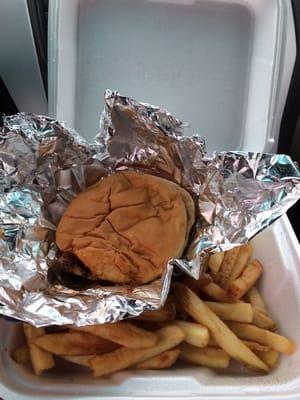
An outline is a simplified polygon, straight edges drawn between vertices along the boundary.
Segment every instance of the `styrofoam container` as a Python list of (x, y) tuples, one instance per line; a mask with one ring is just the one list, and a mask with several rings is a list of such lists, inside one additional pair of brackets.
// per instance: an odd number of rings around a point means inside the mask
[(60, 120), (64, 120), (91, 141), (98, 129), (99, 114), (103, 107), (103, 93), (106, 88), (117, 90), (122, 94), (167, 108), (172, 113), (190, 124), (189, 134), (199, 133), (206, 138), (209, 150), (242, 150), (276, 152), (279, 128), (296, 54), (296, 46), (292, 8), (289, 0), (74, 0), (50, 0), (49, 17), (49, 112)]
[[(103, 106), (103, 93), (106, 88), (118, 89), (122, 94), (163, 106), (180, 118), (192, 122), (189, 133), (200, 132), (207, 140), (209, 149), (236, 149), (260, 151), (275, 151), (279, 126), (296, 53), (291, 3), (284, 0), (92, 0), (50, 0), (49, 17), (49, 110), (51, 114), (66, 122), (90, 140), (97, 131), (99, 114)], [(129, 371), (118, 373), (107, 379), (96, 379), (83, 369), (64, 364), (40, 377), (34, 376), (31, 370), (13, 363), (8, 352), (21, 342), (21, 329), (14, 324), (1, 319), (0, 386), (0, 397), (6, 400), (52, 399), (104, 399), (108, 400), (119, 399), (249, 399), (300, 399), (300, 349), (290, 357), (282, 356), (279, 367), (266, 376), (259, 376), (235, 365), (225, 371), (215, 371), (205, 368), (181, 365), (167, 371)], [(288, 220), (286, 215), (253, 239), (254, 255), (264, 264), (264, 274), (260, 282), (260, 287), (271, 315), (279, 325), (279, 331), (300, 343), (300, 247)]]
[[(21, 328), (17, 329), (14, 323), (1, 320), (0, 385), (0, 395), (6, 400), (57, 399), (103, 399), (107, 400), (120, 399), (189, 399), (246, 399), (256, 397), (260, 399), (300, 399), (300, 345), (292, 356), (282, 356), (278, 368), (266, 376), (260, 376), (236, 366), (227, 371), (214, 371), (204, 367), (182, 365), (172, 369), (163, 371), (148, 371), (120, 372), (107, 379), (94, 379), (88, 371), (78, 368), (73, 368), (68, 364), (61, 365), (60, 369), (46, 373), (40, 377), (34, 376), (31, 370), (16, 364), (12, 361), (9, 354), (10, 350), (20, 343)], [(264, 273), (260, 283), (260, 288), (271, 316), (278, 322), (280, 332), (300, 343), (300, 247), (288, 219), (284, 216), (252, 240), (254, 255), (264, 264)]]

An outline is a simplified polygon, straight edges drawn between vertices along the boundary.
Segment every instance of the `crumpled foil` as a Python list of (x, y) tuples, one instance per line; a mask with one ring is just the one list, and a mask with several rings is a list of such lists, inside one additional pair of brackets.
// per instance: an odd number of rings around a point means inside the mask
[[(100, 131), (94, 143), (88, 144), (75, 132), (69, 129), (63, 124), (47, 117), (23, 113), (5, 117), (0, 137), (0, 314), (27, 322), (37, 326), (72, 324), (78, 326), (116, 321), (138, 315), (144, 311), (160, 308), (167, 296), (174, 266), (194, 277), (198, 277), (202, 272), (205, 259), (210, 252), (224, 251), (245, 243), (260, 231), (269, 225), (295, 203), (300, 196), (300, 171), (288, 156), (239, 152), (220, 152), (207, 157), (203, 140), (197, 136), (188, 138), (184, 136), (184, 124), (162, 109), (121, 96), (117, 92), (105, 91), (105, 108), (101, 116)], [(182, 259), (170, 260), (162, 277), (146, 285), (133, 288), (128, 286), (94, 287), (76, 291), (60, 284), (50, 284), (47, 280), (48, 262), (56, 257), (55, 228), (66, 208), (76, 194), (105, 176), (126, 169), (130, 169), (161, 176), (176, 182), (190, 192), (195, 201), (197, 213), (195, 226), (190, 238), (190, 242)]]

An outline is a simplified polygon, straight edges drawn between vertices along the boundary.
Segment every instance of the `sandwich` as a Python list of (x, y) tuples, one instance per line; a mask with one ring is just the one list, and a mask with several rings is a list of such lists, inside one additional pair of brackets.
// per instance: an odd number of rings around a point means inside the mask
[(76, 196), (69, 205), (59, 223), (56, 234), (56, 243), (61, 251), (76, 256), (88, 272), (88, 277), (94, 280), (100, 280), (118, 284), (145, 284), (161, 276), (169, 260), (181, 257), (188, 242), (189, 235), (195, 219), (195, 212), (194, 201), (188, 192), (175, 183), (156, 176), (135, 172), (127, 171), (114, 174), (101, 180)]

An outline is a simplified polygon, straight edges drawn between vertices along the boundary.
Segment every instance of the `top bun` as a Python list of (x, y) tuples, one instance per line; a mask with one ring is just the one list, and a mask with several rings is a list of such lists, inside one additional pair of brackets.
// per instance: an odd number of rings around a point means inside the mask
[(162, 275), (168, 260), (180, 257), (186, 246), (190, 231), (194, 221), (194, 203), (189, 193), (176, 184), (155, 176), (133, 172), (121, 172), (105, 178), (78, 195), (71, 203), (65, 212), (57, 228), (56, 241), (59, 248), (63, 251), (73, 252), (85, 265), (91, 272), (91, 277), (117, 283), (132, 283), (141, 284), (149, 282)]

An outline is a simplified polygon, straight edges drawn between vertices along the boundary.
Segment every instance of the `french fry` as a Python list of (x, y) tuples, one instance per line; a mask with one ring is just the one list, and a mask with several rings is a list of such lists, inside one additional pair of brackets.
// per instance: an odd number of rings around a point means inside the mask
[(252, 287), (248, 292), (246, 296), (246, 297), (252, 306), (254, 311), (253, 322), (253, 324), (259, 327), (266, 329), (272, 330), (276, 330), (277, 327), (275, 322), (267, 315), (267, 311), (263, 300), (262, 297), (257, 289), (258, 288)]
[(225, 352), (231, 357), (255, 370), (266, 372), (269, 370), (268, 366), (263, 362), (243, 343), (239, 339), (224, 323), (218, 316), (205, 305), (203, 301), (199, 298), (188, 288), (181, 284), (177, 283), (173, 285), (175, 289), (175, 294), (185, 310), (194, 320), (208, 328), (212, 337)]
[(201, 287), (206, 285), (212, 282), (212, 279), (210, 275), (206, 273), (202, 275), (198, 280), (188, 276), (185, 276), (182, 281), (182, 283), (183, 283), (196, 293), (198, 293), (198, 292)]
[(213, 368), (227, 368), (229, 365), (230, 358), (226, 352), (222, 349), (210, 348), (202, 348), (196, 347), (186, 343), (180, 344), (180, 349), (179, 358), (184, 361), (199, 365), (205, 366)]
[(44, 370), (52, 369), (55, 365), (54, 359), (52, 355), (36, 346), (33, 341), (38, 339), (44, 335), (45, 331), (43, 328), (36, 328), (32, 326), (27, 324), (23, 324), (23, 327), (28, 346), (30, 355), (31, 363), (33, 368), (36, 375), (40, 375)]
[(237, 300), (244, 296), (247, 292), (255, 283), (260, 276), (262, 272), (262, 267), (261, 263), (257, 260), (253, 260), (251, 263), (246, 266), (242, 273), (240, 277), (234, 281), (230, 283), (229, 288), (229, 294), (233, 299)]
[(134, 320), (143, 321), (150, 321), (165, 322), (174, 320), (176, 317), (176, 310), (175, 305), (173, 302), (169, 302), (167, 301), (164, 306), (160, 309), (155, 311), (146, 311), (136, 317), (134, 317)]
[(76, 331), (85, 332), (91, 334), (95, 336), (100, 337), (128, 348), (142, 348), (151, 347), (155, 345), (157, 338), (155, 334), (147, 331), (136, 326), (129, 322), (122, 321), (122, 322), (111, 323), (95, 325), (88, 326), (84, 326), (79, 328), (75, 328)]
[(175, 347), (184, 340), (184, 332), (178, 326), (171, 326), (160, 329), (156, 333), (158, 336), (158, 341), (154, 347), (143, 349), (130, 349), (123, 347), (111, 352), (93, 358), (89, 361), (95, 377), (99, 377), (112, 374), (113, 373), (125, 369), (142, 362)]
[(33, 343), (40, 348), (53, 354), (60, 355), (67, 355), (71, 356), (83, 355), (100, 354), (114, 350), (119, 346), (114, 343), (110, 342), (102, 338), (83, 332), (67, 332), (65, 333), (60, 333), (48, 334), (38, 337), (33, 340)]
[(275, 350), (281, 353), (292, 354), (296, 348), (295, 343), (291, 340), (285, 337), (278, 334), (258, 327), (250, 324), (244, 324), (236, 322), (228, 322), (228, 325), (233, 332), (240, 338), (248, 340), (255, 341), (263, 345), (269, 346), (270, 348)]
[(237, 259), (238, 254), (240, 250), (240, 247), (237, 247), (225, 252), (224, 258), (218, 273), (216, 276), (216, 281), (221, 287), (226, 288), (227, 288), (227, 284), (229, 279), (229, 277)]
[(246, 322), (251, 323), (253, 319), (253, 310), (251, 305), (247, 303), (242, 302), (233, 304), (231, 303), (224, 303), (212, 302), (204, 301), (205, 305), (209, 307), (220, 319), (224, 320), (228, 320), (242, 322)]
[(173, 349), (169, 350), (142, 362), (137, 364), (132, 367), (135, 369), (142, 369), (147, 370), (151, 369), (154, 370), (161, 369), (165, 369), (171, 367), (177, 360), (179, 355), (179, 351), (178, 347)]
[(252, 247), (250, 243), (248, 243), (240, 247), (235, 263), (233, 267), (229, 276), (229, 283), (233, 281), (238, 278), (248, 263), (252, 254)]
[(248, 291), (247, 296), (247, 297), (253, 308), (265, 314), (267, 314), (267, 311), (262, 297), (257, 288), (253, 287)]
[(266, 329), (272, 330), (276, 330), (277, 327), (274, 321), (267, 315), (257, 309), (254, 309), (253, 314), (253, 324), (261, 328)]
[(208, 343), (209, 337), (209, 333), (208, 329), (204, 326), (196, 323), (176, 320), (175, 322), (174, 320), (175, 325), (179, 326), (184, 332), (185, 333), (185, 337), (184, 341), (197, 347), (206, 347)]
[(71, 363), (83, 366), (90, 368), (89, 360), (90, 360), (93, 355), (87, 355), (89, 356), (83, 355), (79, 356), (59, 356), (62, 358), (67, 361), (71, 362)]
[(200, 289), (203, 286), (207, 285), (208, 283), (212, 282), (212, 276), (207, 273), (203, 273), (205, 274), (201, 275), (199, 279), (197, 281)]
[(21, 364), (25, 363), (30, 362), (30, 355), (29, 350), (27, 345), (23, 345), (23, 346), (18, 347), (13, 350), (12, 349), (11, 356), (12, 358), (16, 363)]
[[(254, 352), (266, 352), (270, 350), (270, 348), (271, 347), (262, 345), (256, 342), (245, 340), (241, 340), (248, 348)], [(208, 343), (208, 347), (212, 347), (217, 348), (219, 347), (217, 343), (216, 343), (214, 339), (210, 338)]]
[(254, 352), (261, 352), (259, 353), (270, 351), (270, 347), (253, 341), (247, 340), (242, 340), (243, 343)]
[(224, 252), (217, 252), (219, 253), (214, 253), (209, 256), (208, 265), (209, 268), (214, 275), (215, 275), (218, 273), (224, 258)]
[(266, 352), (259, 352), (261, 351), (256, 352), (257, 356), (263, 360), (270, 368), (272, 368), (276, 367), (278, 361), (279, 355), (277, 351), (273, 350), (270, 350)]
[(231, 303), (235, 301), (229, 296), (225, 290), (216, 284), (216, 283), (213, 282), (201, 287), (201, 291), (214, 300), (222, 302), (223, 302)]

